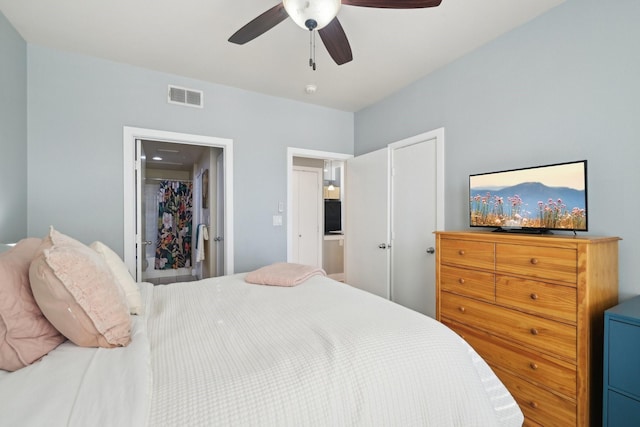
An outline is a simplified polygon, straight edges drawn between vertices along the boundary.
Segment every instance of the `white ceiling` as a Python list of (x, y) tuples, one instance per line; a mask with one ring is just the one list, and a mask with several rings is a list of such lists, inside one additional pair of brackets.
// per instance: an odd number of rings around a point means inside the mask
[(193, 167), (207, 151), (213, 148), (196, 145), (162, 142), (163, 141), (142, 140), (142, 149), (145, 156), (145, 168), (150, 169), (175, 170), (180, 171), (193, 172)]
[[(0, 10), (28, 43), (79, 53), (267, 94), (349, 111), (357, 111), (371, 104), (559, 4), (565, 0), (444, 0), (437, 8), (410, 10), (374, 9), (343, 5), (338, 16), (352, 47), (354, 61), (338, 67), (328, 55), (318, 36), (316, 53), (317, 71), (309, 68), (309, 34), (288, 19), (256, 39), (242, 46), (229, 43), (228, 38), (243, 25), (276, 4), (276, 0), (0, 0)], [(316, 94), (308, 95), (304, 89), (310, 83), (317, 85)]]

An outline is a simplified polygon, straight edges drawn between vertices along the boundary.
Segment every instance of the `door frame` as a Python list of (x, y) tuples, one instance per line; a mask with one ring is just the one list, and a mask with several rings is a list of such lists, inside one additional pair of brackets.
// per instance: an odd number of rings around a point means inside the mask
[(292, 147), (287, 147), (287, 207), (286, 211), (287, 215), (287, 262), (292, 262), (293, 258), (293, 224), (292, 217), (293, 213), (292, 209), (293, 197), (293, 157), (299, 157), (326, 160), (344, 161), (353, 157), (353, 154), (348, 154), (315, 150)]
[(233, 201), (233, 140), (229, 139), (200, 135), (124, 126), (123, 131), (123, 177), (124, 261), (133, 277), (137, 279), (137, 248), (141, 246), (141, 233), (137, 233), (138, 228), (137, 219), (140, 202), (136, 189), (136, 170), (141, 167), (140, 162), (136, 157), (136, 140), (154, 140), (180, 144), (222, 148), (224, 155), (225, 192), (224, 223), (224, 243), (225, 259), (224, 274), (234, 274)]

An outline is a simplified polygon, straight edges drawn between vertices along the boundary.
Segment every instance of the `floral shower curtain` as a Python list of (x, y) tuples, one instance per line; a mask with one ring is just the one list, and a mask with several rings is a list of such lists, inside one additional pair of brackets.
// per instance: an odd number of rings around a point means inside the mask
[(161, 181), (158, 196), (158, 235), (155, 256), (155, 270), (165, 270), (191, 267), (191, 253), (193, 198), (191, 182), (175, 181)]

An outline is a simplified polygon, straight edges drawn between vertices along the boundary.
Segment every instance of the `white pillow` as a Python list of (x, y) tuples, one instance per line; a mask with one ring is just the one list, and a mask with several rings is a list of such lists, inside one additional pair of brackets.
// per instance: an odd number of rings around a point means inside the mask
[(126, 296), (130, 314), (142, 314), (142, 307), (141, 296), (138, 287), (121, 258), (110, 248), (102, 242), (96, 241), (89, 246), (102, 256), (118, 283), (124, 291)]

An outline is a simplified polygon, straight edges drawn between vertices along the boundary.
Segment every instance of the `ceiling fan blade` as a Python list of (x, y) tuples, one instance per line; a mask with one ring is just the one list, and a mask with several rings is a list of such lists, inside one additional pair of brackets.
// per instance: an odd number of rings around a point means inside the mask
[(377, 8), (402, 9), (424, 8), (435, 7), (439, 6), (442, 0), (342, 0), (343, 5)]
[(333, 60), (339, 65), (352, 61), (353, 57), (350, 45), (342, 26), (336, 16), (328, 25), (318, 31), (323, 43)]
[(280, 3), (257, 17), (241, 28), (228, 39), (229, 42), (242, 45), (256, 38), (277, 25), (287, 18), (288, 15), (281, 1)]

